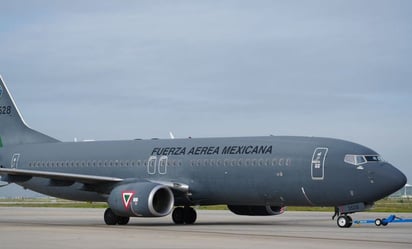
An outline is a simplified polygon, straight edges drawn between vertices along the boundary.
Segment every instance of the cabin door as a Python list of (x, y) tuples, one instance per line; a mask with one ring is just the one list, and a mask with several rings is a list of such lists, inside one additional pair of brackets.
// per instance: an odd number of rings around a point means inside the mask
[(311, 174), (312, 180), (323, 180), (324, 178), (325, 161), (328, 150), (328, 148), (316, 148), (313, 154), (311, 165)]

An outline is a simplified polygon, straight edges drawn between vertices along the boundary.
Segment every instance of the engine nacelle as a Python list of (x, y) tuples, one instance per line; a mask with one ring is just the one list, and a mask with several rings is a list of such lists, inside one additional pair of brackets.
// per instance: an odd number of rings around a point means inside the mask
[(118, 186), (113, 189), (109, 196), (108, 201), (109, 206), (116, 215), (126, 217), (159, 217), (168, 215), (172, 211), (174, 204), (174, 197), (172, 191), (166, 186), (159, 184), (148, 182), (138, 182)]
[(284, 207), (276, 206), (272, 206), (268, 205), (264, 206), (244, 206), (232, 205), (228, 205), (229, 210), (234, 213), (238, 215), (257, 216), (262, 216), (279, 215), (283, 213), (284, 211)]

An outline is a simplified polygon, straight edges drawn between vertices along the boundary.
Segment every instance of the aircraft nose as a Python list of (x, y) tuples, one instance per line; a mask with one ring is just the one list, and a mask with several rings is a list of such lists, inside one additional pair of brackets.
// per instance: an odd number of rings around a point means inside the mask
[(389, 194), (391, 194), (405, 186), (407, 182), (407, 178), (402, 172), (392, 165), (388, 163), (385, 163), (385, 168), (387, 168), (386, 172), (384, 176), (386, 186), (386, 190), (387, 188)]

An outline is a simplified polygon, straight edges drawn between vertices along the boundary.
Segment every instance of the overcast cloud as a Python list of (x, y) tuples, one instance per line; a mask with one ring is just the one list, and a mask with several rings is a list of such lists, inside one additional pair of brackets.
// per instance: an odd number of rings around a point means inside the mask
[(374, 149), (412, 178), (409, 156), (412, 148), (412, 68), (412, 2), (407, 0), (366, 1), (136, 1), (22, 1), (1, 1), (0, 30), (0, 73), (6, 82), (27, 122), (32, 127), (62, 140), (71, 141), (75, 138), (98, 140), (167, 137), (170, 130), (178, 137), (196, 137), (274, 135), (297, 135), (334, 137), (358, 142)]

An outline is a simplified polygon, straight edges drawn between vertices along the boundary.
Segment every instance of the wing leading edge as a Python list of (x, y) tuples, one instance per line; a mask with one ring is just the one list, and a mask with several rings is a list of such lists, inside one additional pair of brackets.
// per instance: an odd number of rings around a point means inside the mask
[(100, 186), (104, 185), (108, 187), (105, 192), (110, 191), (116, 185), (126, 184), (132, 182), (151, 182), (166, 186), (173, 190), (183, 193), (189, 193), (189, 186), (186, 184), (175, 182), (157, 181), (153, 181), (141, 179), (126, 179), (114, 177), (101, 176), (93, 175), (77, 174), (56, 172), (48, 171), (24, 170), (20, 169), (0, 168), (0, 175), (5, 175), (6, 177), (4, 180), (10, 183), (15, 182), (22, 182), (27, 181), (34, 177), (38, 177), (48, 179), (52, 181), (52, 185), (59, 186), (65, 186), (73, 184), (76, 182), (81, 183), (90, 187), (95, 186)]
[(28, 180), (33, 177), (37, 177), (46, 178), (52, 180), (70, 181), (82, 183), (87, 184), (112, 183), (120, 183), (125, 179), (120, 178), (90, 175), (78, 174), (65, 173), (45, 171), (26, 170), (1, 168), (0, 170), (0, 174), (10, 176), (14, 176), (26, 178)]

